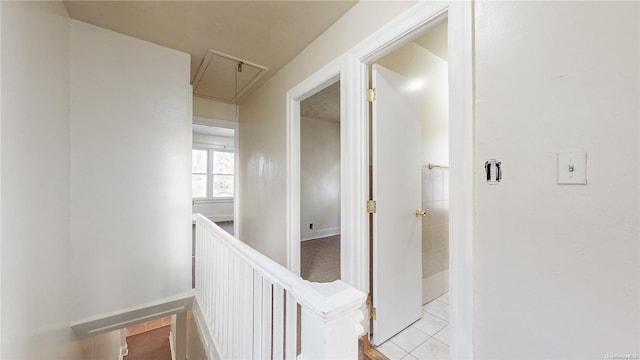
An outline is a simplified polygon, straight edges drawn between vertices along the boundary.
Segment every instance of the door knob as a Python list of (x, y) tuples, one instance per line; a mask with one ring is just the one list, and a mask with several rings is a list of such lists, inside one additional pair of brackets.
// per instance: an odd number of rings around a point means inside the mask
[(415, 216), (420, 216), (425, 217), (426, 215), (426, 211), (427, 210), (417, 209), (415, 214), (417, 215)]

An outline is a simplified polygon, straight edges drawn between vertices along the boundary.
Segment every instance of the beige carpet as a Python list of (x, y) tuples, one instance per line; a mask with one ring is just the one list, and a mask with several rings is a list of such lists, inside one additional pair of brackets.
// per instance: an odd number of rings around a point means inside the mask
[(340, 235), (304, 241), (301, 244), (301, 275), (303, 279), (315, 282), (330, 282), (340, 279)]

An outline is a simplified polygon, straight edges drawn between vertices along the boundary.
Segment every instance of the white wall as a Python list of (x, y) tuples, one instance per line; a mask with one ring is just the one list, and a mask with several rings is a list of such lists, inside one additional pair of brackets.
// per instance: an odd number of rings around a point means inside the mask
[(191, 280), (191, 228), (190, 179), (192, 116), (191, 91), (189, 83), (189, 55), (73, 20), (71, 26), (71, 243), (72, 304), (74, 319), (79, 321), (91, 316), (99, 316), (190, 293)]
[(193, 99), (193, 115), (207, 118), (231, 121), (237, 121), (236, 116), (237, 112), (236, 105), (212, 100), (194, 96)]
[[(340, 234), (340, 123), (336, 122), (303, 117), (300, 126), (300, 199), (301, 240), (307, 240)], [(309, 224), (313, 224), (313, 229), (309, 229)]]
[(124, 329), (122, 330), (117, 330), (106, 333), (81, 340), (80, 343), (81, 359), (86, 360), (118, 360), (120, 354)]
[(77, 343), (69, 326), (71, 319), (69, 265), (69, 74), (69, 20), (61, 2), (2, 2), (2, 40), (1, 159), (1, 202), (2, 242), (1, 297), (2, 359), (82, 359)]
[[(640, 28), (640, 3), (566, 2), (483, 2), (475, 4), (476, 130), (476, 290), (476, 357), (482, 359), (567, 359), (606, 358), (607, 354), (640, 354), (640, 293), (639, 170)], [(556, 185), (556, 154), (568, 150), (582, 150), (588, 153), (588, 186)], [(500, 186), (488, 186), (483, 179), (482, 163), (490, 157), (503, 161), (504, 181)]]
[(240, 211), (242, 240), (279, 263), (286, 264), (286, 133), (285, 125), (286, 117), (286, 92), (317, 70), (375, 31), (381, 26), (410, 6), (412, 2), (384, 2), (368, 1), (358, 3), (308, 47), (259, 88), (242, 100), (240, 115), (240, 144), (239, 153), (240, 169), (239, 173), (241, 197), (240, 202)]

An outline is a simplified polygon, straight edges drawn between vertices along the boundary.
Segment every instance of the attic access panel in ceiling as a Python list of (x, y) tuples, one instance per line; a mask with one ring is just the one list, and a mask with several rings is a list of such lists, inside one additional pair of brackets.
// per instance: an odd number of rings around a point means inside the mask
[[(193, 87), (194, 95), (210, 99), (231, 103), (236, 102), (236, 96), (240, 96), (251, 88), (268, 70), (267, 68), (211, 49), (208, 49), (193, 82)], [(238, 72), (238, 64), (242, 62), (242, 71)], [(237, 77), (237, 90), (236, 87), (236, 75)]]

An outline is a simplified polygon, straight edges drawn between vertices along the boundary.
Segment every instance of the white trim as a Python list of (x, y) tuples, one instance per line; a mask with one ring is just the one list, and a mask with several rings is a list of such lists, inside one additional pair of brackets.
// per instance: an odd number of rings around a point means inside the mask
[(173, 342), (173, 339), (172, 332), (170, 332), (169, 336), (170, 350), (171, 354), (171, 358), (172, 360), (176, 360), (175, 350), (175, 346)]
[[(2, 259), (1, 253), (2, 245), (2, 230), (1, 232), (2, 224), (2, 208), (0, 205), (0, 315), (2, 311), (1, 312), (3, 300), (2, 293), (2, 278), (1, 274), (2, 264), (1, 258)], [(2, 77), (0, 73), (0, 135), (3, 127), (1, 115), (2, 114), (1, 107), (2, 102), (1, 89), (1, 82)], [(2, 353), (2, 345), (3, 341), (1, 321), (0, 324), (0, 357)], [(2, 1), (0, 1), (0, 39), (1, 37), (2, 10), (3, 6)], [(2, 169), (1, 162), (0, 160), (0, 184), (1, 186), (2, 173)], [(1, 58), (2, 58), (0, 55), (0, 69), (2, 69), (1, 62), (2, 64)], [(1, 148), (1, 140), (0, 143), (0, 150)], [(0, 140), (2, 137), (0, 136)], [(0, 186), (0, 190), (2, 187)]]
[(322, 229), (318, 230), (308, 231), (301, 234), (301, 241), (304, 241), (318, 239), (331, 236), (340, 235), (341, 233), (341, 229), (342, 228), (338, 227), (336, 228)]
[[(300, 102), (336, 81), (341, 80), (341, 105), (343, 101), (343, 83), (341, 61), (337, 59), (324, 67), (301, 83), (287, 92), (287, 119), (286, 126), (287, 148), (287, 180), (286, 189), (287, 203), (286, 207), (287, 215), (287, 268), (296, 274), (300, 275), (300, 159)], [(342, 150), (345, 121), (341, 121), (341, 189), (345, 188), (342, 175), (348, 167), (343, 161), (344, 150)], [(341, 199), (341, 223), (345, 225), (344, 212), (344, 203)], [(344, 119), (343, 106), (341, 106), (341, 119)], [(341, 198), (344, 198), (345, 191), (341, 191)], [(344, 247), (341, 242), (341, 254)]]
[[(474, 144), (473, 135), (473, 2), (420, 2), (383, 27), (356, 47), (350, 60), (349, 69), (361, 68), (349, 76), (355, 76), (354, 83), (361, 84), (360, 91), (356, 96), (347, 98), (346, 103), (363, 104), (368, 75), (366, 65), (412, 40), (437, 22), (445, 13), (448, 18), (450, 101), (449, 105), (450, 117), (450, 180), (451, 184), (450, 213), (450, 353), (451, 359), (473, 359), (473, 245), (474, 223), (473, 219), (474, 197), (473, 178)], [(354, 106), (354, 117), (362, 119), (368, 118), (368, 106)], [(363, 237), (361, 247), (368, 250), (368, 239)], [(368, 273), (368, 266), (360, 268), (360, 271)]]
[(80, 339), (105, 333), (151, 320), (186, 311), (191, 309), (194, 301), (193, 294), (189, 294), (167, 298), (138, 306), (106, 314), (95, 316), (71, 323), (71, 327), (76, 335)]
[(345, 131), (341, 132), (341, 156), (346, 167), (341, 173), (342, 180), (341, 185), (342, 200), (341, 217), (342, 234), (341, 239), (341, 278), (346, 282), (365, 293), (369, 293), (369, 255), (368, 251), (369, 227), (369, 215), (366, 210), (366, 205), (369, 198), (369, 148), (369, 121), (365, 114), (368, 110), (368, 104), (365, 97), (365, 90), (368, 86), (366, 77), (368, 72), (366, 66), (360, 64), (352, 55), (345, 56), (344, 77), (349, 80), (342, 82), (341, 91), (342, 95), (341, 100), (342, 107), (341, 115), (345, 120)]
[[(213, 197), (213, 184), (215, 176), (234, 176), (234, 194), (235, 196), (236, 179), (236, 175), (235, 173), (237, 168), (236, 163), (236, 153), (234, 149), (218, 148), (210, 146), (208, 147), (203, 147), (197, 146), (197, 143), (192, 143), (192, 150), (201, 151), (207, 151), (207, 168), (205, 173), (196, 173), (192, 172), (192, 175), (205, 175), (207, 178), (206, 197), (192, 198), (192, 205), (196, 203), (201, 203), (206, 201), (225, 200), (233, 201), (234, 197), (219, 197), (217, 198)], [(234, 156), (234, 174), (220, 174), (214, 172), (214, 165), (213, 167), (216, 152), (223, 153), (232, 153)]]
[[(240, 125), (241, 124), (237, 123), (234, 134), (234, 153), (235, 151), (234, 164), (235, 166), (234, 173), (234, 235), (238, 238), (240, 238), (240, 224), (241, 220), (240, 215), (240, 198), (241, 194), (240, 189), (240, 183), (239, 179), (240, 175), (239, 171), (240, 167), (239, 165), (240, 161), (239, 151), (240, 139)], [(239, 107), (240, 106), (236, 105), (236, 112), (238, 118), (239, 116)]]
[(300, 274), (299, 242), (300, 234), (299, 214), (300, 202), (299, 156), (300, 146), (299, 102), (334, 80), (339, 73), (341, 80), (341, 171), (341, 220), (342, 227), (341, 256), (341, 279), (362, 291), (369, 291), (369, 224), (365, 206), (368, 197), (369, 171), (368, 106), (364, 95), (368, 84), (368, 64), (414, 39), (444, 16), (448, 17), (450, 100), (450, 178), (452, 193), (450, 200), (450, 354), (452, 359), (473, 359), (473, 259), (474, 209), (473, 165), (474, 159), (473, 94), (473, 1), (453, 2), (419, 2), (351, 49), (287, 92), (287, 267), (294, 272)]
[(231, 198), (218, 198), (220, 199), (212, 198), (193, 198), (192, 200), (194, 205), (204, 204), (223, 203), (233, 203), (235, 199)]
[(218, 151), (221, 151), (234, 152), (234, 149), (223, 145), (219, 145), (202, 142), (193, 141), (192, 143), (193, 145), (193, 149), (209, 150), (210, 149)]
[(218, 127), (234, 129), (236, 130), (239, 129), (239, 123), (235, 121), (224, 120), (220, 119), (209, 118), (200, 116), (193, 116), (193, 124), (214, 127)]
[(449, 52), (450, 101), (449, 105), (450, 123), (450, 187), (451, 191), (449, 227), (450, 239), (449, 251), (450, 263), (449, 275), (450, 291), (450, 354), (452, 359), (472, 359), (474, 355), (474, 238), (475, 231), (474, 214), (474, 117), (473, 3), (453, 3), (449, 11), (449, 48), (454, 50)]
[(219, 355), (217, 350), (218, 348), (213, 337), (205, 319), (205, 317), (198, 301), (194, 301), (192, 309), (192, 313), (194, 321), (198, 331), (197, 332), (201, 343), (206, 355), (206, 359), (221, 359), (220, 355)]

